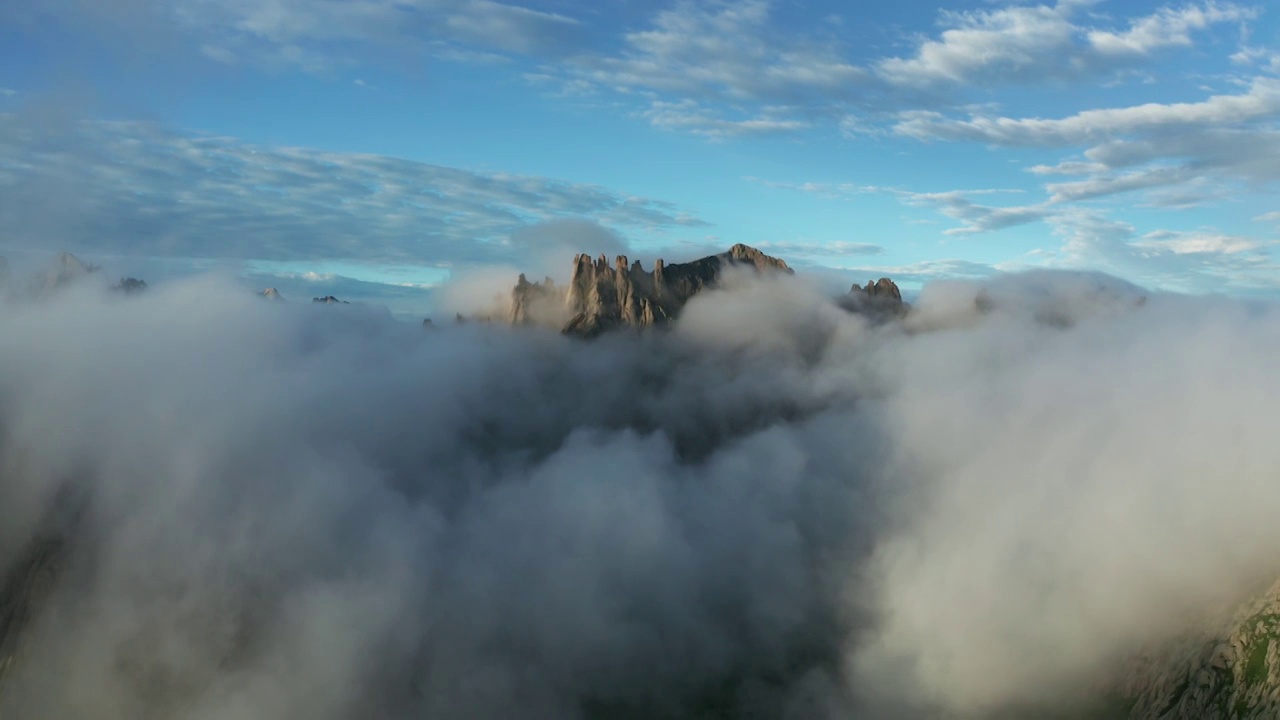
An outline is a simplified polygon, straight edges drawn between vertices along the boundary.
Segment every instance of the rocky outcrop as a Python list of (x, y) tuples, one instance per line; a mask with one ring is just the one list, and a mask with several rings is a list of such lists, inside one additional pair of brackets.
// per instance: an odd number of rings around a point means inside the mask
[(866, 286), (862, 287), (855, 285), (851, 288), (851, 294), (855, 294), (860, 293), (868, 298), (901, 302), (902, 296), (898, 286), (889, 278), (882, 277), (878, 281), (872, 282), (868, 282)]
[(1118, 689), (1130, 703), (1129, 716), (1133, 720), (1190, 720), (1267, 719), (1280, 717), (1280, 581), (1267, 591), (1238, 609), (1216, 637), (1190, 637), (1150, 651), (1132, 662)]
[(267, 288), (259, 293), (263, 298), (276, 301), (284, 301), (283, 297), (276, 288)]
[(331, 295), (329, 296), (313, 298), (313, 303), (328, 304), (351, 304), (347, 301), (342, 301)]
[(570, 281), (566, 287), (557, 286), (550, 278), (532, 284), (522, 274), (512, 292), (510, 321), (515, 324), (545, 324), (554, 320), (566, 334), (590, 337), (620, 326), (647, 327), (664, 324), (675, 318), (686, 303), (698, 292), (722, 284), (727, 273), (735, 269), (758, 273), (793, 273), (785, 262), (745, 245), (737, 244), (726, 252), (685, 263), (667, 265), (659, 258), (649, 272), (639, 262), (629, 263), (627, 256), (617, 256), (611, 267), (604, 254), (595, 259), (584, 253), (575, 257)]
[(876, 281), (868, 282), (865, 286), (853, 285), (849, 293), (838, 300), (840, 306), (850, 311), (867, 315), (873, 319), (881, 321), (901, 317), (907, 313), (909, 306), (904, 302), (899, 288), (891, 279), (883, 277)]
[(111, 288), (113, 292), (121, 293), (127, 295), (131, 295), (144, 292), (148, 287), (147, 283), (143, 280), (131, 277), (121, 278), (121, 280)]
[(518, 276), (517, 284), (512, 292), (512, 301), (509, 320), (514, 324), (546, 324), (546, 321), (555, 321), (554, 317), (563, 301), (566, 289), (557, 287), (549, 276), (541, 282), (530, 283), (523, 273)]

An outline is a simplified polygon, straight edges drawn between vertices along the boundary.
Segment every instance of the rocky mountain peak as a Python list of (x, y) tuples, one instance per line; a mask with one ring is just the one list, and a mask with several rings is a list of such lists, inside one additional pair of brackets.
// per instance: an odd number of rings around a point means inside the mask
[(740, 243), (732, 246), (729, 251), (720, 257), (727, 257), (729, 262), (737, 264), (751, 264), (758, 270), (772, 270), (793, 273), (792, 269), (783, 260), (770, 256), (755, 248)]
[(625, 255), (616, 256), (611, 264), (603, 253), (594, 258), (585, 253), (574, 256), (569, 284), (560, 288), (550, 278), (532, 283), (522, 274), (512, 292), (510, 321), (517, 324), (557, 322), (566, 333), (582, 336), (593, 336), (617, 326), (646, 327), (666, 323), (675, 317), (687, 301), (699, 292), (720, 283), (727, 268), (746, 267), (758, 272), (792, 272), (785, 262), (746, 245), (737, 244), (726, 252), (685, 263), (667, 264), (660, 258), (655, 261), (652, 270), (646, 270), (639, 260), (633, 262)]
[(900, 289), (891, 279), (883, 277), (878, 280), (868, 282), (865, 286), (853, 285), (849, 293), (839, 299), (838, 304), (845, 309), (865, 315), (875, 321), (882, 321), (900, 317), (907, 313), (909, 306), (903, 301)]
[(882, 277), (878, 281), (872, 282), (868, 282), (865, 286), (861, 287), (855, 284), (851, 289), (851, 292), (860, 292), (872, 298), (884, 298), (901, 301), (902, 299), (901, 293), (897, 285), (889, 278)]
[(260, 294), (263, 298), (280, 301), (284, 299), (280, 293), (275, 287), (263, 289)]

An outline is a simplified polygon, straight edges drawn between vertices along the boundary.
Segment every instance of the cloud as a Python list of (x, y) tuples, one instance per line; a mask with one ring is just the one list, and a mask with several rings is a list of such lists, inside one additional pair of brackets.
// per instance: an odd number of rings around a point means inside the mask
[[(895, 537), (878, 548), (887, 625), (858, 664), (889, 692), (919, 692), (921, 700), (946, 703), (956, 716), (994, 716), (1000, 701), (1020, 696), (1031, 705), (1010, 716), (1039, 717), (1036, 698), (1098, 697), (1110, 687), (1104, 667), (1128, 667), (1134, 642), (1164, 635), (1191, 638), (1210, 607), (1226, 607), (1268, 583), (1274, 567), (1255, 540), (1230, 518), (1249, 502), (1237, 490), (1270, 507), (1276, 498), (1243, 490), (1265, 476), (1265, 471), (1214, 472), (1209, 466), (1229, 454), (1214, 449), (1241, 431), (1261, 441), (1251, 426), (1262, 401), (1249, 399), (1250, 388), (1265, 372), (1261, 353), (1275, 341), (1254, 334), (1275, 320), (1274, 305), (1150, 298), (1146, 309), (1130, 311), (1140, 292), (1097, 276), (1046, 278), (1028, 274), (985, 285), (998, 314), (1005, 292), (1020, 310), (1052, 320), (1054, 308), (1093, 306), (1095, 314), (1071, 331), (1041, 335), (1027, 347), (1017, 345), (1029, 336), (975, 329), (984, 341), (930, 336), (922, 343), (934, 352), (904, 357), (899, 378), (911, 381), (912, 408), (887, 410), (904, 428), (909, 448), (929, 447), (915, 471), (940, 478), (928, 495), (905, 501), (908, 519)], [(947, 311), (977, 289), (971, 284), (926, 291), (918, 306)], [(1244, 356), (1244, 375), (1174, 400), (1168, 388), (1190, 388), (1211, 373), (1226, 372)], [(950, 438), (951, 408), (976, 408), (982, 431)], [(1154, 458), (1171, 434), (1194, 444), (1176, 450), (1177, 457)], [(1215, 486), (1225, 476), (1234, 500), (1221, 502)], [(1172, 537), (1193, 526), (1197, 541), (1183, 545)], [(1165, 559), (1168, 552), (1188, 553), (1189, 566)], [(1249, 440), (1246, 456), (1257, 459), (1267, 452)], [(1206, 424), (1191, 417), (1200, 413), (1225, 419)], [(1162, 531), (1175, 516), (1183, 530)], [(1104, 717), (1101, 709), (1080, 717)], [(1029, 299), (1046, 292), (1044, 303)]]
[(1048, 79), (1077, 78), (1112, 73), (1161, 49), (1192, 45), (1191, 30), (1204, 30), (1216, 24), (1246, 20), (1255, 16), (1257, 12), (1234, 5), (1214, 3), (1178, 8), (1161, 8), (1151, 15), (1132, 19), (1127, 29), (1118, 31), (1079, 25), (1074, 18), (1088, 3), (1063, 1), (1053, 5), (1030, 5), (964, 12), (942, 12), (942, 22), (948, 27), (935, 39), (922, 40), (913, 56), (878, 60), (875, 67), (879, 76), (894, 85), (925, 88), (942, 84), (991, 86), (996, 84), (1038, 82)]
[(536, 177), (477, 172), (373, 155), (251, 145), (232, 138), (178, 135), (146, 124), (127, 122), (84, 122), (50, 135), (18, 116), (0, 114), (0, 206), (9, 220), (2, 232), (7, 245), (90, 248), (95, 252), (141, 255), (276, 260), (359, 259), (365, 262), (447, 264), (512, 260), (511, 234), (536, 223), (563, 218), (584, 218), (618, 228), (647, 231), (702, 226), (705, 222), (670, 204), (592, 186)]
[[(186, 279), (125, 300), (74, 288), (45, 302), (0, 310), (0, 426), (0, 565), (5, 577), (41, 576), (10, 635), (22, 648), (0, 679), (0, 715), (118, 719), (160, 715), (220, 719), (301, 714), (321, 720), (408, 716), (568, 718), (689, 713), (712, 702), (722, 715), (819, 718), (868, 717), (1044, 716), (1116, 688), (1131, 675), (1125, 660), (1153, 645), (1204, 628), (1197, 622), (1275, 579), (1278, 450), (1273, 439), (1280, 310), (1274, 304), (1157, 295), (1097, 274), (1045, 272), (941, 283), (924, 290), (907, 325), (868, 326), (795, 277), (697, 297), (671, 333), (621, 334), (586, 344), (533, 328), (443, 324), (430, 334), (356, 307), (266, 302), (216, 278)], [(991, 276), (992, 268), (956, 263), (950, 273)]]
[(1070, 5), (1035, 5), (969, 13), (943, 14), (943, 20), (950, 27), (942, 32), (938, 39), (928, 39), (921, 42), (914, 56), (907, 58), (886, 58), (877, 63), (878, 74), (894, 85), (925, 86), (939, 82), (968, 83), (981, 73), (1000, 74), (1004, 80), (1024, 80), (1032, 73), (1038, 74), (1051, 67), (1071, 70), (1073, 66), (1069, 59), (1063, 63), (1064, 50), (1070, 49), (1076, 30), (1068, 20)]
[(1175, 255), (1194, 254), (1209, 254), (1234, 255), (1259, 249), (1262, 244), (1253, 238), (1215, 233), (1166, 231), (1155, 231), (1144, 235), (1133, 246), (1140, 248), (1153, 248), (1174, 253)]
[(1057, 234), (1065, 239), (1062, 249), (1049, 265), (1097, 269), (1122, 275), (1144, 283), (1173, 291), (1247, 293), (1273, 292), (1280, 288), (1280, 267), (1271, 256), (1269, 245), (1254, 238), (1225, 234), (1212, 229), (1188, 231), (1155, 230), (1139, 235), (1134, 225), (1108, 218), (1095, 211), (1071, 208), (1049, 219)]
[(803, 257), (837, 258), (850, 256), (877, 255), (884, 253), (884, 248), (880, 245), (862, 242), (840, 241), (823, 242), (813, 241), (766, 241), (755, 244), (759, 249), (774, 256), (786, 258)]
[(793, 119), (787, 119), (781, 115), (773, 117), (765, 116), (741, 119), (734, 119), (719, 117), (692, 101), (673, 102), (654, 101), (649, 108), (639, 114), (654, 126), (666, 130), (681, 131), (714, 139), (752, 135), (767, 135), (793, 132), (810, 126), (809, 122)]
[(1043, 220), (1053, 214), (1054, 210), (1046, 204), (1005, 207), (998, 207), (979, 204), (970, 199), (971, 195), (1001, 192), (996, 190), (978, 191), (962, 191), (958, 190), (937, 193), (897, 192), (908, 205), (932, 207), (948, 217), (962, 221), (962, 226), (944, 231), (948, 235), (966, 235), (994, 231)]
[[(855, 60), (849, 49), (823, 31), (774, 22), (775, 6), (767, 0), (736, 3), (683, 1), (656, 13), (647, 29), (626, 34), (616, 53), (581, 53), (564, 66), (548, 66), (538, 75), (541, 83), (556, 77), (582, 91), (588, 88), (647, 95), (655, 106), (642, 115), (658, 126), (717, 137), (759, 131), (796, 133), (824, 119), (838, 120), (846, 135), (875, 134), (883, 114), (927, 106), (947, 106), (956, 102), (934, 92), (941, 84), (957, 89), (1038, 82), (1048, 78), (1075, 78), (1104, 75), (1135, 66), (1157, 50), (1191, 44), (1191, 34), (1219, 24), (1250, 19), (1255, 12), (1233, 5), (1213, 3), (1176, 9), (1166, 8), (1133, 20), (1124, 28), (1095, 27), (1075, 24), (1080, 2), (1010, 7), (986, 11), (941, 13), (944, 29), (937, 39), (921, 39), (913, 56)], [(733, 121), (729, 117), (760, 114), (768, 118)], [(681, 108), (698, 111), (675, 114)]]
[(1253, 80), (1247, 92), (1234, 95), (1216, 95), (1197, 103), (1149, 103), (1130, 107), (1088, 110), (1060, 119), (989, 117), (976, 116), (966, 120), (956, 120), (931, 112), (909, 113), (893, 127), (898, 134), (922, 140), (938, 139), (972, 141), (1007, 146), (1048, 147), (1096, 143), (1118, 135), (1167, 130), (1180, 131), (1207, 127), (1226, 128), (1261, 119), (1272, 118), (1280, 113), (1280, 80), (1258, 77)]
[(1059, 119), (994, 117), (976, 114), (962, 120), (931, 111), (903, 113), (894, 127), (896, 134), (921, 140), (974, 141), (1002, 147), (1050, 148), (1081, 147), (1084, 157), (1069, 157), (1054, 165), (1038, 164), (1029, 169), (1034, 175), (1081, 175), (1084, 179), (1046, 184), (1049, 203), (1071, 203), (1139, 190), (1168, 189), (1151, 197), (1149, 204), (1160, 205), (1163, 198), (1182, 198), (1172, 204), (1187, 207), (1227, 193), (1226, 184), (1245, 182), (1256, 187), (1280, 180), (1280, 131), (1275, 124), (1280, 115), (1280, 81), (1262, 75), (1252, 79), (1244, 93), (1214, 95), (1202, 101), (1190, 103), (1150, 103), (1126, 107), (1087, 110)]
[(513, 233), (510, 242), (515, 258), (528, 258), (532, 263), (525, 269), (533, 280), (541, 279), (545, 274), (567, 282), (566, 271), (570, 270), (570, 260), (580, 254), (585, 253), (594, 257), (602, 254), (610, 258), (629, 253), (630, 247), (626, 240), (610, 229), (594, 221), (570, 218), (548, 221), (526, 227)]
[[(943, 231), (943, 235), (962, 236), (975, 235), (1038, 222), (1047, 222), (1064, 241), (1061, 249), (1032, 251), (1022, 260), (993, 265), (952, 260), (879, 268), (858, 268), (859, 272), (878, 272), (913, 283), (958, 277), (985, 277), (997, 271), (1044, 267), (1098, 269), (1172, 291), (1257, 293), (1280, 290), (1280, 267), (1271, 256), (1273, 244), (1245, 236), (1223, 233), (1212, 228), (1184, 231), (1157, 229), (1140, 234), (1134, 225), (1109, 218), (1099, 210), (1082, 208), (1078, 203), (1120, 192), (1182, 184), (1186, 192), (1152, 196), (1152, 202), (1164, 207), (1186, 207), (1216, 197), (1216, 189), (1186, 175), (1186, 169), (1177, 167), (1114, 175), (1102, 174), (1086, 180), (1046, 185), (1051, 195), (1045, 202), (1001, 207), (977, 202), (973, 198), (1015, 192), (1001, 189), (960, 190), (930, 193), (848, 184), (774, 182), (751, 177), (745, 179), (765, 186), (836, 198), (866, 193), (889, 193), (908, 206), (930, 208), (962, 223)], [(1068, 164), (1062, 168), (1034, 167), (1039, 174), (1078, 171)], [(1096, 172), (1097, 167), (1080, 165), (1080, 172)], [(1266, 222), (1272, 213), (1253, 219)]]
[(918, 39), (914, 54), (904, 57), (859, 58), (840, 37), (839, 24), (815, 28), (780, 22), (778, 8), (769, 0), (736, 3), (684, 0), (657, 12), (645, 29), (626, 33), (615, 50), (582, 52), (564, 63), (547, 64), (535, 76), (539, 83), (555, 82), (578, 93), (608, 91), (647, 98), (653, 105), (641, 115), (657, 126), (715, 137), (761, 132), (798, 132), (825, 121), (838, 122), (846, 135), (877, 134), (885, 113), (954, 105), (970, 89), (1039, 82), (1047, 78), (1079, 78), (1110, 75), (1148, 61), (1157, 50), (1191, 45), (1193, 33), (1229, 22), (1251, 20), (1257, 13), (1235, 5), (1216, 3), (1161, 9), (1119, 27), (1077, 24), (1082, 2), (1064, 2), (966, 12), (941, 12), (939, 37)]
[(529, 55), (554, 55), (571, 51), (585, 40), (580, 21), (568, 16), (490, 0), (412, 0), (405, 2), (366, 0), (356, 3), (333, 0), (288, 0), (267, 4), (243, 0), (212, 2), (205, 0), (174, 0), (169, 6), (180, 27), (203, 40), (203, 48), (209, 57), (220, 62), (286, 64), (317, 73), (339, 65), (358, 64), (361, 60), (387, 52), (407, 52), (431, 54), (449, 59), (493, 58), (492, 52)]
[(889, 194), (897, 197), (909, 206), (934, 208), (946, 216), (963, 222), (962, 226), (944, 231), (951, 235), (965, 235), (993, 231), (1043, 220), (1055, 212), (1048, 203), (1009, 207), (999, 207), (979, 204), (971, 200), (973, 196), (1017, 193), (1022, 191), (1006, 189), (986, 189), (960, 190), (926, 193), (896, 188), (848, 183), (780, 182), (748, 176), (745, 180), (768, 187), (803, 192), (830, 199), (846, 198), (866, 194)]
[(789, 182), (768, 180), (752, 176), (743, 176), (744, 180), (770, 188), (792, 190), (813, 194), (821, 197), (833, 199), (871, 193), (894, 192), (891, 188), (850, 183)]
[(855, 284), (859, 284), (882, 277), (888, 277), (906, 288), (916, 288), (932, 282), (958, 279), (977, 280), (994, 277), (1002, 273), (999, 269), (986, 263), (956, 258), (944, 258), (902, 264), (884, 265), (868, 265), (844, 263), (835, 268), (841, 277), (847, 280), (849, 276), (853, 276)]
[(582, 55), (566, 70), (573, 76), (605, 88), (658, 91), (678, 98), (674, 102), (761, 102), (767, 105), (790, 105), (803, 103), (810, 111), (855, 94), (867, 71), (850, 64), (833, 43), (779, 31), (771, 21), (772, 3), (767, 0), (736, 2), (683, 0), (655, 14), (648, 29), (625, 34), (621, 50), (615, 55)]
[[(773, 0), (680, 0), (655, 10), (630, 31), (611, 14), (568, 15), (559, 3), (536, 7), (492, 0), (281, 0), (266, 4), (252, 0), (136, 0), (124, 9), (104, 11), (86, 0), (61, 0), (19, 14), (57, 17), (114, 38), (123, 47), (135, 36), (153, 37), (174, 45), (172, 52), (185, 53), (195, 47), (214, 62), (330, 74), (392, 59), (411, 67), (425, 57), (472, 64), (511, 64), (511, 72), (562, 97), (608, 95), (654, 126), (718, 139), (741, 135), (795, 133), (830, 125), (851, 137), (881, 134), (885, 121), (898, 113), (966, 107), (975, 91), (1059, 79), (1106, 78), (1155, 60), (1160, 50), (1191, 47), (1197, 35), (1229, 23), (1247, 23), (1258, 14), (1251, 8), (1216, 2), (1158, 8), (1149, 15), (1113, 21), (1097, 14), (1082, 17), (1085, 4), (1074, 0), (939, 14), (940, 33), (907, 39), (914, 51), (902, 56), (876, 56), (841, 23), (799, 24)], [(916, 117), (889, 126), (903, 131), (924, 121)]]
[[(240, 276), (238, 284), (246, 287), (241, 289), (258, 293), (267, 288), (275, 288), (287, 302), (308, 303), (315, 297), (335, 296), (343, 301), (367, 305), (372, 310), (384, 308), (394, 316), (410, 320), (419, 320), (428, 313), (435, 300), (436, 285), (395, 280), (390, 278), (383, 281), (371, 281), (330, 273), (319, 273), (312, 271), (297, 273), (264, 271), (251, 267)], [(188, 277), (177, 282), (190, 282)], [(164, 287), (157, 282), (153, 287)]]
[(1252, 218), (1253, 221), (1268, 222), (1280, 221), (1280, 211), (1273, 211)]
[(1128, 55), (1147, 55), (1154, 51), (1174, 47), (1190, 47), (1193, 43), (1190, 31), (1203, 30), (1215, 24), (1251, 20), (1258, 16), (1259, 10), (1228, 3), (1209, 2), (1199, 6), (1167, 7), (1161, 8), (1151, 15), (1134, 20), (1128, 30), (1119, 33), (1100, 30), (1093, 30), (1088, 33), (1088, 41), (1093, 48), (1103, 55), (1121, 56)]
[(1189, 168), (1177, 167), (1160, 167), (1122, 174), (1100, 174), (1087, 180), (1046, 184), (1045, 189), (1050, 193), (1050, 202), (1058, 203), (1080, 201), (1128, 191), (1173, 185), (1194, 179), (1193, 173)]

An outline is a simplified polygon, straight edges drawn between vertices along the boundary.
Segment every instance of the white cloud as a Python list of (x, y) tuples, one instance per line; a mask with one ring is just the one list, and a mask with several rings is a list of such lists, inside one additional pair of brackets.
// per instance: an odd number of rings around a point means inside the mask
[(27, 16), (49, 17), (103, 34), (113, 34), (113, 39), (197, 48), (207, 58), (224, 63), (290, 67), (317, 73), (360, 64), (379, 56), (431, 55), (448, 59), (491, 60), (505, 54), (553, 56), (578, 49), (587, 39), (582, 22), (566, 15), (493, 0), (189, 0), (142, 0), (105, 4), (90, 0), (61, 0), (27, 11)]
[(679, 102), (655, 101), (639, 115), (647, 120), (655, 127), (667, 130), (681, 131), (714, 139), (736, 136), (773, 134), (797, 131), (811, 126), (807, 122), (778, 115), (766, 115), (743, 118), (732, 118), (722, 117), (690, 100)]
[(567, 71), (573, 76), (610, 89), (644, 89), (673, 94), (681, 100), (754, 101), (777, 105), (803, 103), (809, 107), (828, 104), (852, 95), (868, 73), (845, 59), (838, 47), (804, 36), (781, 33), (770, 20), (771, 2), (762, 0), (692, 2), (685, 0), (657, 13), (648, 29), (625, 34), (621, 51), (614, 55), (583, 55)]
[[(515, 69), (513, 74), (567, 97), (614, 93), (632, 103), (644, 103), (635, 115), (663, 128), (716, 138), (767, 133), (794, 133), (828, 123), (850, 137), (878, 134), (885, 112), (963, 106), (965, 92), (1008, 84), (1040, 83), (1050, 79), (1115, 76), (1117, 70), (1133, 71), (1159, 49), (1191, 46), (1195, 35), (1227, 22), (1249, 20), (1255, 12), (1233, 4), (1212, 2), (1161, 8), (1146, 16), (1115, 21), (1081, 10), (1092, 3), (1073, 0), (939, 14), (940, 33), (911, 39), (912, 51), (900, 57), (868, 56), (845, 25), (828, 21), (813, 26), (796, 25), (775, 0), (677, 0), (656, 11), (635, 30), (626, 31), (595, 14), (568, 15), (567, 2), (539, 6), (489, 0), (149, 0), (142, 3), (149, 35), (174, 39), (220, 63), (267, 65), (323, 73), (389, 59), (412, 64), (425, 56), (472, 64), (534, 60), (540, 65)], [(976, 133), (941, 116), (905, 117), (895, 128), (908, 134)], [(92, 18), (110, 14), (88, 0), (64, 0), (46, 11)], [(111, 32), (132, 37), (128, 24), (114, 23)]]
[[(803, 192), (826, 198), (835, 199), (870, 193), (881, 193), (895, 196), (907, 205), (934, 209), (946, 216), (962, 222), (961, 226), (943, 231), (948, 235), (967, 235), (993, 231), (1044, 220), (1056, 211), (1049, 203), (1004, 207), (984, 205), (970, 199), (975, 196), (1003, 194), (1015, 194), (1022, 191), (1009, 189), (990, 189), (956, 190), (940, 192), (917, 192), (898, 188), (842, 183), (786, 182), (772, 181), (746, 176), (746, 180), (769, 187)], [(912, 220), (908, 222), (919, 224), (934, 224), (927, 220)]]
[(1146, 104), (1084, 111), (1061, 118), (1020, 118), (974, 115), (965, 120), (923, 111), (902, 114), (894, 129), (897, 134), (923, 140), (973, 141), (998, 146), (1038, 148), (1081, 147), (1083, 156), (1067, 158), (1056, 164), (1039, 164), (1028, 168), (1033, 174), (1079, 176), (1079, 180), (1046, 184), (1049, 203), (1077, 202), (1127, 192), (1160, 189), (1146, 204), (1168, 207), (1190, 207), (1224, 195), (1223, 184), (1241, 181), (1266, 184), (1280, 179), (1280, 79), (1257, 75), (1242, 93), (1213, 95), (1199, 102)]
[(796, 241), (770, 241), (755, 243), (756, 247), (773, 255), (785, 258), (790, 262), (792, 258), (802, 258), (806, 256), (828, 258), (861, 255), (880, 255), (885, 251), (882, 246), (871, 243), (847, 241), (833, 241), (827, 242), (798, 240)]
[(1104, 171), (1107, 167), (1099, 163), (1093, 163), (1073, 161), (1066, 161), (1051, 166), (1047, 165), (1038, 165), (1028, 168), (1030, 172), (1039, 175), (1080, 175)]
[(1205, 127), (1227, 127), (1280, 115), (1280, 79), (1259, 77), (1254, 79), (1246, 93), (1232, 95), (1216, 95), (1197, 103), (1146, 104), (1126, 107), (1088, 110), (1060, 119), (995, 117), (975, 116), (965, 120), (950, 118), (935, 112), (906, 113), (894, 128), (898, 134), (922, 140), (962, 140), (1009, 146), (1063, 146), (1102, 141), (1117, 135), (1160, 130)]
[(1280, 211), (1272, 211), (1252, 218), (1253, 221), (1264, 222), (1273, 222), (1280, 221)]
[(1050, 193), (1049, 202), (1056, 203), (1080, 201), (1129, 191), (1174, 185), (1192, 179), (1194, 173), (1187, 167), (1158, 167), (1125, 174), (1109, 174), (1101, 173), (1086, 180), (1048, 184), (1045, 189)]
[(1000, 270), (989, 264), (961, 259), (950, 258), (892, 265), (844, 265), (838, 266), (840, 270), (853, 274), (857, 278), (875, 279), (881, 277), (890, 277), (898, 284), (907, 287), (917, 287), (938, 280), (969, 279), (979, 279), (986, 278), (999, 274)]
[(933, 207), (944, 215), (962, 222), (961, 226), (943, 231), (949, 235), (967, 235), (994, 231), (1043, 220), (1053, 214), (1054, 210), (1046, 204), (1037, 204), (1007, 207), (999, 207), (979, 204), (969, 198), (976, 194), (990, 194), (1003, 191), (994, 190), (966, 191), (957, 190), (933, 193), (920, 193), (904, 191), (897, 191), (906, 203), (917, 206)]
[(1148, 16), (1135, 20), (1129, 29), (1120, 33), (1101, 30), (1089, 31), (1088, 38), (1090, 45), (1099, 52), (1106, 55), (1145, 55), (1157, 50), (1173, 47), (1187, 47), (1192, 45), (1191, 31), (1203, 30), (1214, 24), (1247, 20), (1257, 17), (1257, 10), (1230, 4), (1209, 2), (1199, 6), (1186, 6), (1179, 8), (1165, 7)]
[(1193, 254), (1210, 254), (1233, 255), (1259, 249), (1263, 244), (1253, 238), (1209, 232), (1163, 231), (1149, 232), (1133, 243), (1134, 247), (1166, 250), (1176, 255)]
[(537, 75), (596, 88), (627, 93), (654, 93), (665, 108), (690, 103), (702, 109), (693, 122), (671, 122), (668, 112), (649, 112), (643, 116), (666, 127), (715, 136), (742, 133), (728, 125), (708, 133), (702, 130), (731, 113), (753, 116), (762, 105), (788, 109), (759, 122), (770, 132), (802, 130), (818, 118), (835, 121), (846, 135), (876, 134), (876, 114), (922, 103), (937, 105), (951, 102), (915, 93), (942, 84), (963, 87), (1044, 81), (1048, 77), (1086, 77), (1131, 67), (1156, 49), (1190, 44), (1192, 31), (1251, 16), (1248, 10), (1216, 3), (1161, 10), (1119, 28), (1076, 24), (1081, 2), (1009, 7), (985, 11), (941, 13), (944, 29), (938, 37), (922, 39), (911, 56), (855, 61), (848, 48), (815, 29), (788, 27), (774, 19), (774, 1), (765, 0), (732, 3), (715, 0), (684, 0), (656, 14), (648, 28), (626, 34), (619, 51), (579, 54), (566, 66), (548, 66)]
[(1182, 292), (1234, 292), (1275, 291), (1280, 289), (1280, 268), (1268, 253), (1266, 245), (1251, 238), (1230, 235), (1211, 229), (1192, 231), (1157, 230), (1140, 235), (1132, 224), (1111, 219), (1095, 211), (1073, 208), (1058, 213), (1048, 220), (1065, 242), (1058, 254), (1049, 264), (1068, 267), (1090, 268), (1115, 273), (1154, 287)]
[(752, 176), (744, 176), (744, 180), (770, 188), (791, 190), (808, 193), (827, 198), (836, 198), (869, 193), (888, 192), (896, 192), (892, 189), (884, 187), (846, 183), (790, 182), (768, 180)]
[(602, 187), (531, 176), (476, 172), (382, 156), (251, 145), (229, 138), (179, 136), (141, 123), (85, 123), (63, 136), (45, 136), (13, 115), (0, 115), (0, 214), (7, 218), (3, 239), (6, 244), (43, 243), (141, 255), (273, 259), (360, 258), (369, 262), (452, 263), (489, 260), (511, 254), (506, 240), (518, 229), (554, 218), (579, 217), (634, 231), (703, 226), (704, 222), (672, 204), (619, 193)]
[(1132, 20), (1126, 30), (1087, 27), (1074, 20), (1080, 9), (1092, 3), (1061, 1), (1055, 5), (1031, 5), (967, 12), (943, 12), (942, 19), (948, 27), (935, 39), (922, 40), (913, 56), (883, 59), (875, 64), (879, 76), (893, 85), (927, 87), (942, 84), (954, 85), (1038, 82), (1051, 78), (1072, 78), (1109, 73), (1125, 67), (1155, 51), (1171, 47), (1184, 47), (1192, 44), (1191, 32), (1216, 24), (1253, 18), (1255, 12), (1230, 4), (1209, 3), (1179, 8), (1161, 8), (1151, 15)]
[(937, 38), (922, 41), (914, 55), (906, 58), (886, 58), (876, 64), (877, 73), (893, 85), (924, 86), (937, 83), (966, 83), (983, 74), (1009, 80), (1023, 79), (1033, 73), (1039, 74), (1050, 68), (1071, 68), (1071, 63), (1062, 63), (1064, 52), (1071, 46), (1076, 30), (1069, 20), (1070, 7), (1037, 5), (1002, 8), (998, 10), (944, 14), (943, 18), (950, 27)]

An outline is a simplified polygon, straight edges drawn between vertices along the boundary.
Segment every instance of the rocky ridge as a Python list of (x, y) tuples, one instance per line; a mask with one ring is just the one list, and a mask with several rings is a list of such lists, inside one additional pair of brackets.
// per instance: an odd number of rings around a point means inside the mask
[(759, 274), (792, 274), (793, 270), (784, 261), (742, 244), (737, 244), (725, 252), (684, 263), (665, 264), (662, 259), (656, 260), (652, 270), (645, 270), (639, 261), (629, 262), (627, 256), (617, 256), (612, 266), (603, 254), (593, 260), (587, 253), (575, 256), (568, 286), (557, 286), (550, 277), (541, 282), (531, 282), (521, 273), (512, 293), (509, 320), (513, 324), (560, 324), (563, 333), (590, 338), (620, 326), (647, 327), (665, 324), (673, 320), (688, 301), (699, 292), (722, 284), (728, 274), (737, 270)]
[(1256, 598), (1241, 605), (1215, 634), (1191, 636), (1146, 651), (1132, 660), (1112, 691), (1126, 700), (1130, 720), (1260, 720), (1280, 717), (1280, 584), (1280, 580)]

